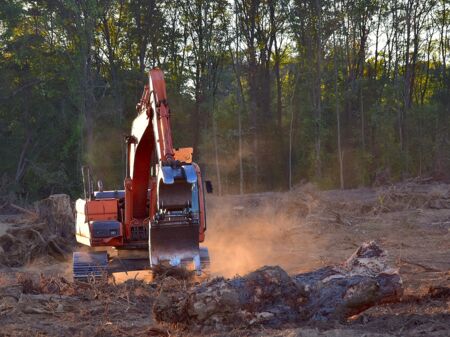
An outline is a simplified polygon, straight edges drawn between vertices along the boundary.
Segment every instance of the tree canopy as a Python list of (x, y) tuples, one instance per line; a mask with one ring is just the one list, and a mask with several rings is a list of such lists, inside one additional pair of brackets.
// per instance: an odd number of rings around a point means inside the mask
[(450, 51), (448, 30), (450, 17), (448, 0), (301, 0), (191, 0), (115, 0), (55, 0), (27, 1), (7, 0), (0, 3), (0, 193), (23, 199), (31, 199), (62, 191), (78, 197), (81, 191), (80, 166), (88, 163), (109, 189), (121, 189), (125, 167), (124, 135), (129, 133), (131, 121), (136, 115), (135, 106), (147, 81), (146, 70), (156, 66), (165, 71), (176, 146), (194, 146), (194, 159), (202, 165), (205, 176), (214, 182), (219, 193), (241, 193), (288, 189), (303, 181), (313, 181), (325, 188), (347, 188), (372, 184), (383, 176), (393, 181), (421, 175), (449, 178), (450, 174), (450, 85), (447, 58)]

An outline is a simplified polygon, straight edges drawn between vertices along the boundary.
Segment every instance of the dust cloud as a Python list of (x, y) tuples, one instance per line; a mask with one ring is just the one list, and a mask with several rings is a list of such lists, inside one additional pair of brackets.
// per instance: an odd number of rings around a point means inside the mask
[(112, 190), (123, 189), (123, 183), (125, 167), (124, 155), (125, 149), (123, 139), (123, 131), (119, 129), (111, 127), (96, 130), (94, 143), (88, 148), (85, 160), (89, 165), (92, 171), (94, 182), (94, 189), (97, 189), (97, 180), (102, 180), (105, 190)]
[(208, 228), (204, 245), (209, 249), (211, 261), (211, 275), (216, 276), (232, 277), (236, 275), (242, 275), (264, 265), (278, 265), (292, 273), (307, 271), (321, 265), (321, 255), (327, 245), (324, 239), (306, 220), (317, 202), (312, 198), (304, 198), (295, 193), (265, 193), (242, 196), (210, 197), (208, 201)]

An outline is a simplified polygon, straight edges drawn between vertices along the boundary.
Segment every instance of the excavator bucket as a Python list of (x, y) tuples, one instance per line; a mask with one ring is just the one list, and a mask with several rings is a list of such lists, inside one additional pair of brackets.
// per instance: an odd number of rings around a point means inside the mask
[(199, 275), (209, 269), (209, 254), (207, 248), (199, 246), (198, 237), (199, 224), (191, 224), (185, 220), (176, 221), (172, 218), (169, 223), (165, 220), (150, 224), (149, 252), (151, 268), (159, 264), (167, 264), (176, 267), (182, 266), (190, 269), (194, 269)]
[(160, 221), (150, 224), (150, 253), (152, 266), (159, 263), (166, 261), (173, 266), (177, 266), (182, 263), (195, 262), (199, 257), (198, 228), (198, 224), (192, 224), (181, 218), (176, 220), (172, 217), (169, 219), (161, 219)]
[(209, 261), (209, 257), (206, 250), (201, 250), (199, 244), (199, 228), (200, 224), (197, 185), (196, 179), (189, 177), (189, 170), (183, 175), (188, 179), (174, 179), (171, 184), (160, 183), (158, 197), (159, 212), (150, 224), (149, 247), (150, 262), (151, 266), (161, 263), (167, 263), (173, 266), (187, 265), (192, 264), (194, 269), (200, 273), (202, 269), (202, 263), (205, 267)]

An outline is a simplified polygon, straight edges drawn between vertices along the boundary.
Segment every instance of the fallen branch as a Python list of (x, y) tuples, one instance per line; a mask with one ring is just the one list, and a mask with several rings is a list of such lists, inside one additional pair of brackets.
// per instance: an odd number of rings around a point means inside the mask
[(30, 215), (37, 216), (37, 213), (34, 212), (19, 206), (11, 203), (10, 206), (17, 210), (22, 211), (20, 212), (26, 213)]
[(348, 227), (352, 226), (352, 225), (351, 221), (344, 218), (341, 213), (332, 210), (330, 211), (335, 217), (335, 222), (341, 224), (341, 225), (350, 226)]
[(401, 262), (408, 264), (417, 266), (422, 268), (426, 271), (431, 272), (444, 272), (444, 271), (433, 267), (427, 266), (423, 264), (417, 262), (409, 261), (404, 259), (400, 259), (400, 263)]

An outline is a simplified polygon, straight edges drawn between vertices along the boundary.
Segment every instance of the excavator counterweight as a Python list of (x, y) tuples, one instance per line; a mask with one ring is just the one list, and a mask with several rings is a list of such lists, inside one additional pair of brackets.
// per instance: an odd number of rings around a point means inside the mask
[(175, 149), (173, 145), (170, 121), (170, 112), (163, 73), (160, 69), (155, 68), (149, 71), (149, 84), (145, 86), (141, 99), (137, 106), (137, 115), (132, 124), (131, 135), (125, 137), (127, 151), (126, 172), (123, 190), (104, 191), (100, 182), (98, 191), (93, 190), (92, 177), (88, 168), (82, 169), (85, 192), (85, 197), (76, 201), (76, 238), (79, 243), (95, 248), (96, 253), (74, 253), (74, 261), (73, 270), (75, 279), (86, 278), (87, 274), (98, 275), (107, 269), (105, 263), (106, 249), (113, 247), (121, 256), (146, 257), (150, 267), (166, 263), (173, 266), (190, 265), (200, 274), (203, 267), (209, 265), (209, 256), (206, 248), (199, 246), (204, 241), (206, 228), (205, 200), (202, 176), (199, 166), (192, 161), (192, 148)]

